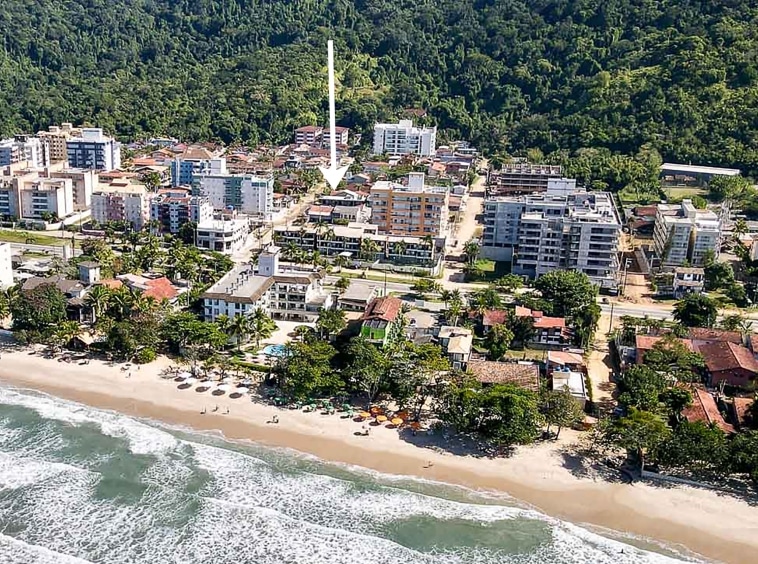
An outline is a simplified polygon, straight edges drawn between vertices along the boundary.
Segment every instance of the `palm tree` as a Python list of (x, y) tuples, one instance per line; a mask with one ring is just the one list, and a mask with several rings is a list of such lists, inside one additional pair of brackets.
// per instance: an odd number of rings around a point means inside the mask
[(372, 239), (366, 238), (361, 240), (360, 249), (359, 253), (363, 260), (374, 260), (376, 255), (380, 250), (379, 245)]
[(250, 322), (248, 327), (249, 335), (256, 341), (256, 347), (259, 347), (261, 339), (267, 339), (276, 331), (277, 327), (273, 319), (266, 314), (261, 308), (257, 308), (250, 318)]
[(463, 306), (461, 302), (452, 301), (446, 310), (445, 316), (448, 323), (451, 323), (455, 328), (463, 312)]
[(339, 255), (333, 259), (333, 264), (338, 267), (340, 272), (342, 268), (349, 266), (350, 262), (350, 261), (347, 256), (341, 255)]
[(95, 319), (98, 319), (107, 308), (111, 297), (111, 292), (109, 288), (103, 285), (95, 285), (85, 296), (84, 300), (86, 305), (92, 309)]
[(220, 331), (221, 331), (228, 336), (230, 336), (231, 319), (227, 314), (222, 314), (217, 317), (215, 321)]
[(467, 264), (471, 266), (475, 263), (479, 255), (480, 247), (478, 241), (472, 239), (465, 243), (463, 249), (463, 253), (466, 259)]
[(346, 317), (344, 310), (329, 310), (321, 308), (316, 324), (317, 328), (323, 337), (329, 337), (342, 331), (347, 325)]
[(402, 257), (406, 253), (407, 249), (407, 243), (403, 240), (395, 242), (392, 246), (392, 250), (394, 254), (398, 256), (398, 258)]
[(431, 262), (434, 262), (435, 254), (435, 240), (433, 236), (428, 234), (423, 236), (421, 240), (424, 244), (430, 251)]
[(229, 334), (236, 342), (238, 350), (240, 350), (242, 343), (250, 334), (250, 325), (248, 317), (242, 314), (238, 314), (232, 318), (228, 328)]
[(341, 295), (345, 292), (350, 285), (350, 279), (342, 275), (335, 283), (335, 287)]

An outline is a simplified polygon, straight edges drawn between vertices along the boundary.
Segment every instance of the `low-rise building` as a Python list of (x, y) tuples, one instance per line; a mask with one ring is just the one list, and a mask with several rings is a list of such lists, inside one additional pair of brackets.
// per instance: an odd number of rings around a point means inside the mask
[(377, 286), (352, 282), (345, 292), (339, 296), (337, 301), (340, 309), (347, 311), (357, 311), (364, 312), (368, 306), (379, 294)]
[(700, 293), (704, 291), (705, 280), (704, 269), (696, 267), (678, 267), (674, 270), (672, 283), (674, 297), (678, 299), (689, 293)]
[(547, 348), (558, 348), (563, 346), (570, 341), (571, 334), (567, 327), (565, 318), (544, 316), (542, 312), (516, 305), (515, 312), (516, 317), (527, 317), (533, 319), (534, 335), (529, 344), (533, 346), (537, 346)]
[(167, 301), (170, 303), (175, 303), (180, 293), (179, 289), (173, 285), (167, 277), (160, 275), (147, 275), (126, 274), (115, 277), (130, 289), (138, 293), (142, 296), (151, 298), (159, 302)]
[(232, 318), (238, 315), (249, 315), (259, 308), (275, 319), (309, 322), (315, 322), (321, 309), (328, 309), (332, 306), (331, 295), (324, 291), (322, 285), (323, 274), (318, 271), (282, 268), (279, 263), (280, 248), (270, 247), (259, 256), (257, 274), (254, 266), (249, 264), (238, 265), (202, 295), (205, 320), (215, 321), (220, 314)]
[(370, 341), (384, 346), (390, 340), (394, 338), (398, 327), (398, 319), (401, 314), (402, 304), (401, 300), (393, 296), (378, 297), (370, 302), (365, 311), (362, 319), (361, 330), (361, 336)]
[[(294, 226), (274, 226), (274, 242), (283, 247), (292, 244), (305, 251), (318, 250), (322, 256), (330, 258), (347, 252), (354, 261), (374, 262), (380, 260), (384, 260), (398, 264), (433, 267), (439, 259), (436, 250), (436, 241), (420, 237), (403, 237), (377, 234), (377, 226), (367, 224), (351, 224), (347, 226), (333, 225), (327, 230), (319, 229), (316, 225)], [(364, 241), (371, 241), (370, 245)]]
[(468, 370), (478, 381), (484, 385), (489, 385), (512, 384), (536, 393), (540, 391), (540, 374), (538, 365), (531, 362), (501, 362), (476, 360), (472, 361), (468, 364)]
[(315, 145), (321, 145), (321, 141), (324, 130), (319, 126), (312, 126), (305, 126), (295, 129), (294, 140), (295, 144), (300, 145), (300, 144)]
[(727, 385), (743, 388), (750, 387), (758, 375), (758, 361), (749, 349), (731, 342), (718, 342), (698, 346), (697, 351), (702, 355), (709, 378), (710, 384), (715, 387), (724, 381)]
[(663, 267), (682, 266), (686, 263), (695, 266), (702, 266), (706, 257), (711, 252), (715, 258), (719, 254), (721, 239), (721, 220), (713, 211), (697, 209), (690, 200), (683, 200), (679, 205), (659, 204), (657, 212), (653, 236), (653, 248)]
[[(349, 128), (339, 126), (335, 126), (335, 142), (338, 146), (342, 145), (343, 146), (348, 145), (349, 139)], [(331, 130), (327, 127), (323, 132), (321, 138), (322, 148), (329, 148), (331, 141)]]
[(466, 371), (470, 359), (473, 342), (473, 333), (471, 329), (459, 327), (447, 326), (441, 326), (437, 337), (441, 347), (447, 356), (452, 368)]
[(196, 246), (202, 249), (206, 249), (229, 255), (233, 254), (243, 248), (250, 229), (249, 221), (245, 219), (210, 219), (198, 224), (196, 230)]
[(733, 434), (735, 431), (734, 427), (726, 422), (721, 414), (715, 399), (711, 394), (700, 386), (696, 386), (692, 391), (692, 403), (681, 412), (686, 420), (692, 423), (697, 422), (701, 422), (708, 426), (714, 425), (727, 434)]

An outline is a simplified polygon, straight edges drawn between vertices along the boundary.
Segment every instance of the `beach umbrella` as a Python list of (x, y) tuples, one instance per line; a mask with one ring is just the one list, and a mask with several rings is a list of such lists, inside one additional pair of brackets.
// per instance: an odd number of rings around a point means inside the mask
[(380, 423), (387, 421), (387, 417), (383, 415), (380, 415), (376, 417), (376, 421)]
[(186, 384), (193, 384), (199, 381), (198, 380), (198, 379), (194, 377), (190, 376), (191, 377), (186, 378), (184, 382)]
[(179, 373), (178, 376), (180, 378), (186, 379), (192, 377), (192, 375), (191, 373), (186, 371), (183, 371)]
[(219, 390), (226, 392), (230, 390), (231, 388), (232, 387), (228, 384), (219, 384), (216, 389)]
[(241, 383), (242, 386), (251, 386), (252, 384), (252, 380), (248, 378), (245, 379), (241, 381)]
[(233, 391), (236, 393), (242, 394), (246, 394), (250, 391), (248, 387), (244, 386), (239, 386)]
[(399, 418), (396, 417), (391, 420), (391, 424), (398, 426), (402, 424), (403, 423), (403, 419)]
[(419, 422), (415, 421), (411, 423), (410, 424), (411, 428), (417, 430), (421, 428), (421, 424)]
[(361, 418), (365, 419), (371, 416), (370, 412), (362, 411), (358, 414)]

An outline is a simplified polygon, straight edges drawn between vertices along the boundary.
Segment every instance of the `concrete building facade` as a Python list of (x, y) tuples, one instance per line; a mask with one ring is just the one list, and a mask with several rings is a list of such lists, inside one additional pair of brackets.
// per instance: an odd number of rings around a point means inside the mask
[(690, 200), (683, 200), (680, 205), (658, 204), (653, 237), (653, 248), (663, 267), (681, 266), (687, 263), (693, 266), (702, 266), (705, 258), (709, 251), (713, 253), (714, 257), (718, 257), (721, 239), (721, 222), (719, 216), (708, 210), (700, 210), (695, 207)]
[(447, 231), (449, 194), (447, 188), (426, 186), (424, 173), (409, 173), (407, 186), (387, 181), (377, 181), (370, 190), (371, 214), (371, 223), (377, 225), (380, 232), (393, 235), (424, 236), (440, 237)]
[(112, 183), (108, 185), (99, 185), (92, 197), (92, 218), (99, 223), (103, 224), (109, 221), (128, 221), (135, 230), (142, 230), (148, 218), (150, 211), (148, 190), (145, 185), (125, 181)]
[(94, 188), (98, 183), (98, 175), (96, 171), (92, 170), (67, 168), (62, 170), (52, 170), (47, 173), (49, 177), (55, 179), (67, 179), (71, 180), (73, 192), (73, 206), (75, 211), (83, 211), (90, 208)]
[(274, 210), (273, 200), (274, 192), (274, 183), (273, 176), (264, 177), (260, 176), (240, 174), (220, 174), (216, 175), (195, 175), (192, 184), (193, 195), (201, 196), (207, 198), (216, 210), (227, 210), (232, 209), (240, 212), (265, 218), (269, 218)]
[(202, 249), (206, 249), (230, 255), (242, 249), (245, 243), (246, 238), (249, 233), (249, 221), (241, 219), (211, 219), (198, 224), (196, 232), (196, 246)]
[(26, 162), (29, 168), (41, 168), (49, 164), (49, 153), (47, 147), (39, 138), (28, 135), (17, 135), (10, 139), (0, 140), (0, 167), (8, 166), (13, 164)]
[(213, 207), (208, 199), (198, 196), (190, 196), (186, 191), (163, 191), (150, 200), (150, 220), (160, 222), (162, 232), (176, 234), (185, 223), (192, 222), (199, 224), (205, 224), (213, 219)]
[(82, 128), (80, 137), (71, 137), (66, 141), (67, 151), (67, 158), (70, 168), (90, 169), (106, 171), (121, 169), (121, 144), (110, 137), (105, 136), (101, 128)]
[(49, 157), (49, 162), (54, 163), (68, 160), (67, 142), (69, 138), (82, 136), (82, 129), (73, 127), (72, 123), (63, 123), (59, 126), (50, 126), (47, 131), (38, 131), (37, 136), (47, 148)]
[(225, 158), (202, 147), (189, 146), (182, 154), (175, 157), (170, 164), (170, 170), (172, 186), (175, 187), (189, 185), (192, 183), (194, 177), (200, 175), (220, 175), (227, 174), (227, 164)]
[(614, 289), (618, 283), (618, 246), (622, 223), (609, 193), (587, 193), (582, 190), (566, 196), (561, 190), (556, 194), (551, 193), (517, 196), (488, 198), (484, 205), (484, 229), (481, 252), (482, 256), (495, 260), (512, 261), (512, 272), (536, 278), (554, 269), (573, 269), (586, 273), (594, 283), (603, 288)]
[(558, 165), (549, 165), (526, 163), (503, 164), (502, 169), (490, 171), (487, 184), (487, 193), (492, 196), (499, 195), (516, 195), (547, 191), (549, 181), (562, 178), (562, 167)]
[(375, 124), (374, 133), (373, 153), (378, 155), (386, 153), (391, 156), (414, 155), (429, 157), (434, 155), (436, 151), (436, 127), (415, 127), (412, 120), (401, 120), (396, 124)]

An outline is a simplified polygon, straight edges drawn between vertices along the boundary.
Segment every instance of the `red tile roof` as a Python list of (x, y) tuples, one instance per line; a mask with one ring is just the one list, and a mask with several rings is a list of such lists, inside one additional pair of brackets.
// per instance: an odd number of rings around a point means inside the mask
[(115, 279), (101, 279), (97, 284), (105, 286), (110, 289), (118, 289), (123, 286), (123, 282), (119, 280)]
[(743, 343), (742, 334), (737, 331), (728, 331), (719, 329), (701, 328), (689, 328), (689, 337), (694, 341), (723, 342), (729, 342), (740, 345)]
[(693, 401), (692, 405), (684, 409), (682, 413), (685, 418), (690, 422), (701, 421), (707, 424), (714, 424), (726, 433), (734, 433), (735, 430), (733, 426), (725, 422), (712, 395), (704, 389), (698, 387), (693, 390)]
[(517, 317), (531, 317), (534, 321), (534, 327), (538, 329), (549, 329), (553, 328), (558, 329), (566, 328), (566, 323), (565, 318), (543, 316), (543, 312), (519, 306), (516, 306), (516, 310), (515, 313)]
[(300, 127), (295, 130), (296, 132), (309, 133), (313, 133), (322, 131), (323, 129), (322, 127), (309, 125), (310, 126), (306, 126)]
[(402, 301), (398, 298), (390, 296), (373, 299), (367, 307), (363, 316), (363, 320), (381, 320), (389, 322), (395, 321), (402, 307)]
[(174, 298), (178, 295), (178, 291), (176, 289), (166, 277), (149, 280), (146, 284), (149, 287), (141, 293), (144, 296), (152, 297), (158, 301), (161, 301), (165, 299), (169, 300)]
[(333, 206), (322, 206), (314, 205), (309, 207), (308, 214), (331, 215), (333, 211)]
[(699, 346), (698, 350), (703, 357), (708, 371), (712, 373), (717, 372), (739, 369), (743, 369), (758, 374), (758, 362), (750, 351), (746, 348), (731, 342), (716, 342)]
[(508, 312), (504, 310), (485, 310), (483, 317), (483, 325), (486, 327), (490, 327), (501, 324), (505, 323), (508, 317)]
[(736, 397), (733, 398), (734, 414), (736, 419), (736, 423), (741, 427), (745, 427), (750, 418), (750, 409), (755, 400), (752, 398), (744, 398)]
[[(652, 349), (656, 343), (663, 339), (663, 336), (637, 335), (635, 338), (635, 345), (636, 349), (646, 351)], [(689, 339), (679, 339), (690, 351), (697, 352), (693, 342)]]

